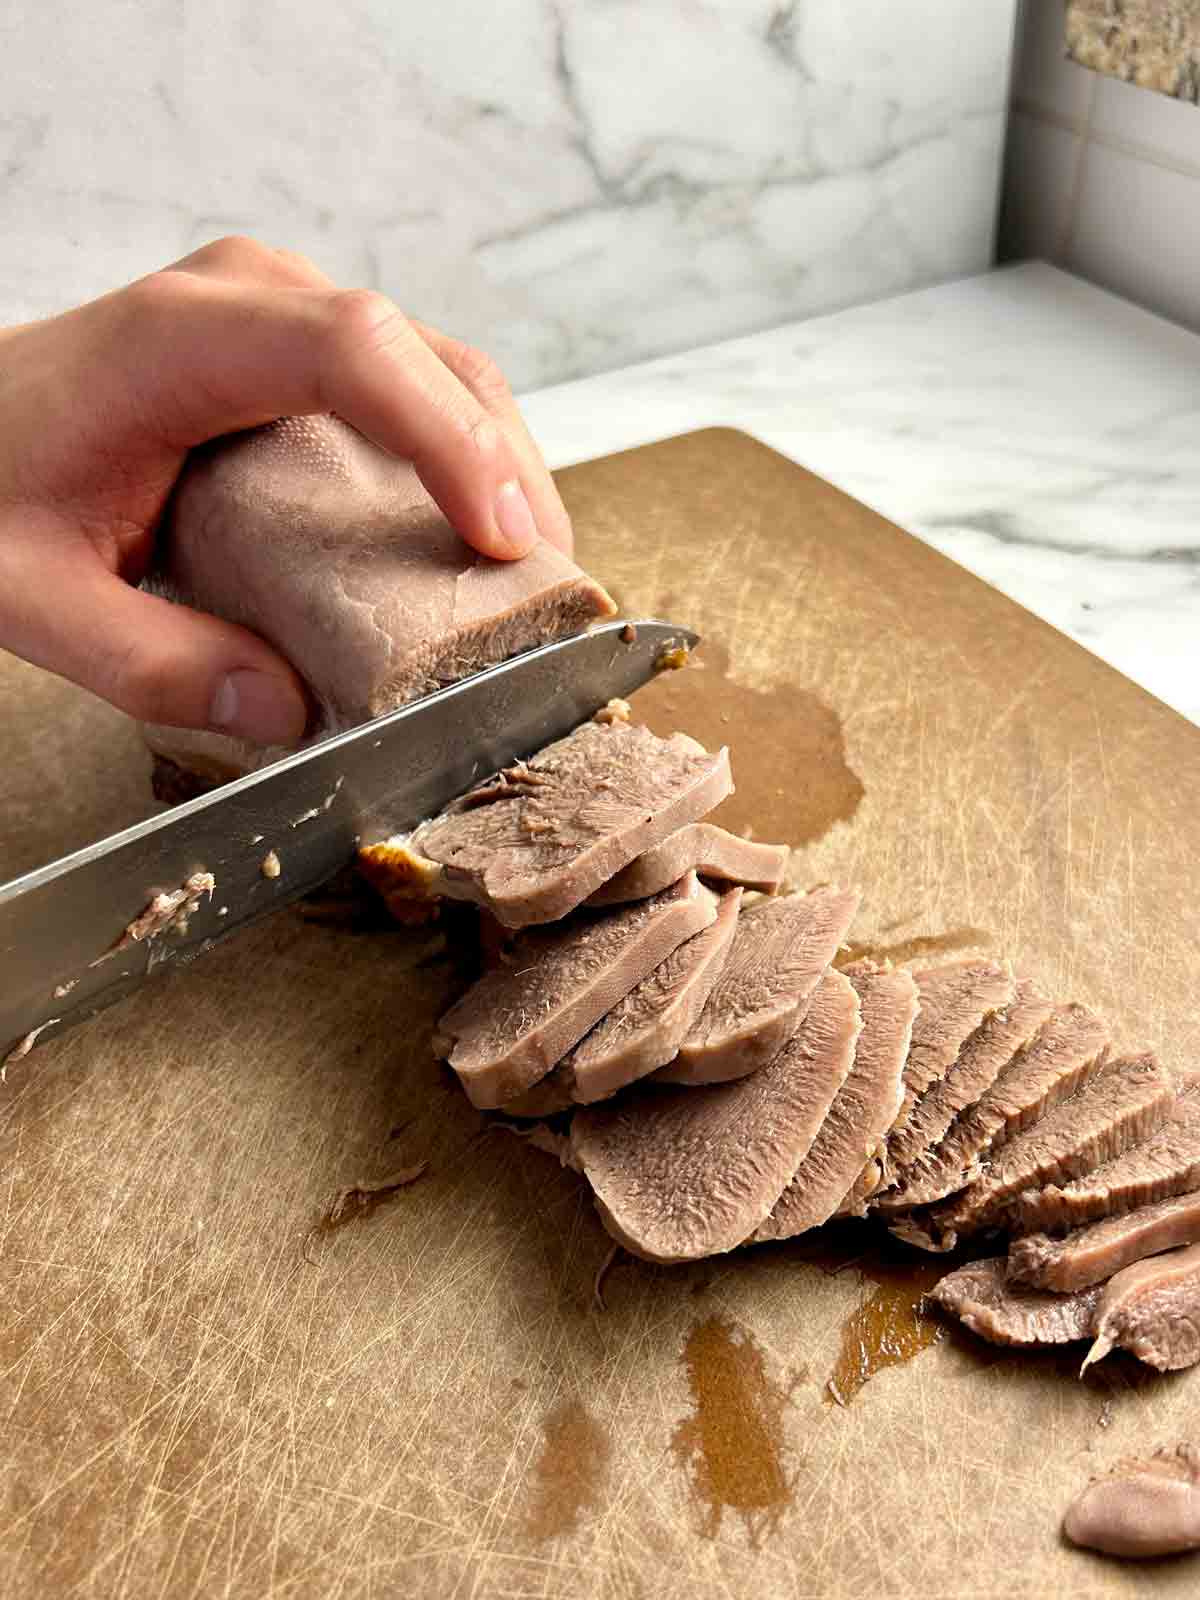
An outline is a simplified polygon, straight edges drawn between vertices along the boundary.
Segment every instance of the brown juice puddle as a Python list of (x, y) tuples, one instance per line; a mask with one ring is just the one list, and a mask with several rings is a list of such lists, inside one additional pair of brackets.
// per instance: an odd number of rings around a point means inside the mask
[(768, 1376), (763, 1354), (747, 1331), (715, 1315), (694, 1326), (683, 1354), (694, 1411), (676, 1429), (671, 1445), (679, 1462), (689, 1473), (697, 1500), (704, 1509), (703, 1532), (714, 1538), (727, 1508), (740, 1513), (754, 1544), (773, 1528), (782, 1510), (791, 1502), (792, 1485), (784, 1469), (783, 1413), (791, 1394)]
[(836, 822), (852, 820), (866, 792), (859, 778), (848, 766), (841, 718), (812, 692), (789, 685), (751, 690), (729, 680), (729, 652), (715, 641), (705, 641), (692, 664), (681, 670), (664, 672), (637, 692), (636, 716), (662, 737), (681, 730), (713, 750), (730, 744), (738, 789), (711, 816), (733, 832), (752, 824), (756, 840), (802, 846), (819, 840)]
[(607, 1476), (611, 1447), (607, 1435), (578, 1399), (567, 1399), (551, 1410), (543, 1421), (543, 1446), (534, 1467), (535, 1498), (527, 1516), (527, 1532), (538, 1543), (575, 1530), (582, 1516), (598, 1507)]
[(879, 1287), (849, 1315), (842, 1329), (841, 1350), (825, 1391), (825, 1401), (846, 1406), (879, 1370), (904, 1364), (946, 1336), (946, 1325), (920, 1310), (922, 1299), (956, 1262), (942, 1258), (926, 1260), (898, 1241), (865, 1235), (859, 1223), (833, 1223), (820, 1230), (816, 1238), (796, 1252), (796, 1257), (832, 1275), (852, 1271)]
[(881, 964), (889, 961), (898, 964), (925, 956), (951, 953), (961, 949), (988, 946), (992, 943), (992, 936), (988, 931), (969, 926), (962, 926), (938, 935), (919, 936), (889, 945), (870, 942), (845, 944), (835, 963), (840, 967), (862, 959), (868, 959)]

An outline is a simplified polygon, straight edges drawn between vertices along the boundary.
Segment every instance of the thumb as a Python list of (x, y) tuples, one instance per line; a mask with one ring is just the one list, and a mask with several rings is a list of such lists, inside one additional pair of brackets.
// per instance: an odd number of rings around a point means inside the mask
[(19, 617), (7, 617), (4, 643), (27, 659), (69, 678), (141, 721), (227, 733), (260, 744), (293, 744), (303, 738), (309, 711), (301, 681), (289, 664), (263, 639), (249, 630), (131, 587), (97, 559), (93, 565), (74, 551), (57, 562), (49, 551), (16, 594), (22, 597)]
[(227, 733), (260, 745), (293, 745), (303, 737), (309, 712), (301, 682), (292, 668), (261, 638), (249, 630), (130, 587), (113, 576), (98, 589), (88, 677), (77, 680), (141, 721)]

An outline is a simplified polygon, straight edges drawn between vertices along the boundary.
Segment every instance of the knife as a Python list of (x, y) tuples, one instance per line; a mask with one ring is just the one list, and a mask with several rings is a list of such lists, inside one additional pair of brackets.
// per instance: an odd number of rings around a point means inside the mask
[[(610, 699), (629, 695), (655, 675), (671, 647), (693, 648), (698, 638), (690, 629), (660, 621), (612, 622), (523, 654), (290, 756), (0, 886), (0, 1061), (6, 1062), (129, 994), (151, 973), (188, 963), (231, 934), (322, 884), (353, 859), (357, 846), (414, 827), (481, 778), (563, 736)], [(175, 925), (151, 937), (128, 939), (127, 932), (157, 894), (172, 894), (196, 874), (212, 874), (212, 889), (191, 894)]]

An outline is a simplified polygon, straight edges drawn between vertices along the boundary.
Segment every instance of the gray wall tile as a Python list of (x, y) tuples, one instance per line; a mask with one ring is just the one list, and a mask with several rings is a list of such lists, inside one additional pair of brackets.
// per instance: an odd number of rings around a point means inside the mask
[(1097, 139), (1127, 146), (1127, 152), (1181, 166), (1200, 176), (1200, 107), (1108, 77), (1097, 77), (1092, 132)]
[(1191, 327), (1200, 329), (1200, 179), (1147, 163), (1094, 141), (1086, 152), (1073, 233), (1063, 264), (1096, 282)]
[(1200, 329), (1200, 108), (1078, 67), (1062, 58), (1062, 0), (1022, 0), (998, 245), (1001, 260), (1042, 256), (1183, 324)]

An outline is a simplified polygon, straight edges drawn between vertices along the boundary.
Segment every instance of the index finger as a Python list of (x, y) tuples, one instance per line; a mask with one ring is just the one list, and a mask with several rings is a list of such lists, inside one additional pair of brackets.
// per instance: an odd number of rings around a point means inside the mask
[(510, 560), (531, 550), (540, 532), (521, 484), (522, 463), (507, 431), (433, 352), (393, 303), (372, 291), (277, 287), (170, 271), (152, 275), (103, 303), (109, 311), (105, 359), (122, 371), (137, 419), (180, 450), (288, 415), (334, 412), (385, 450), (411, 460), (429, 492), (463, 540), (487, 556)]

